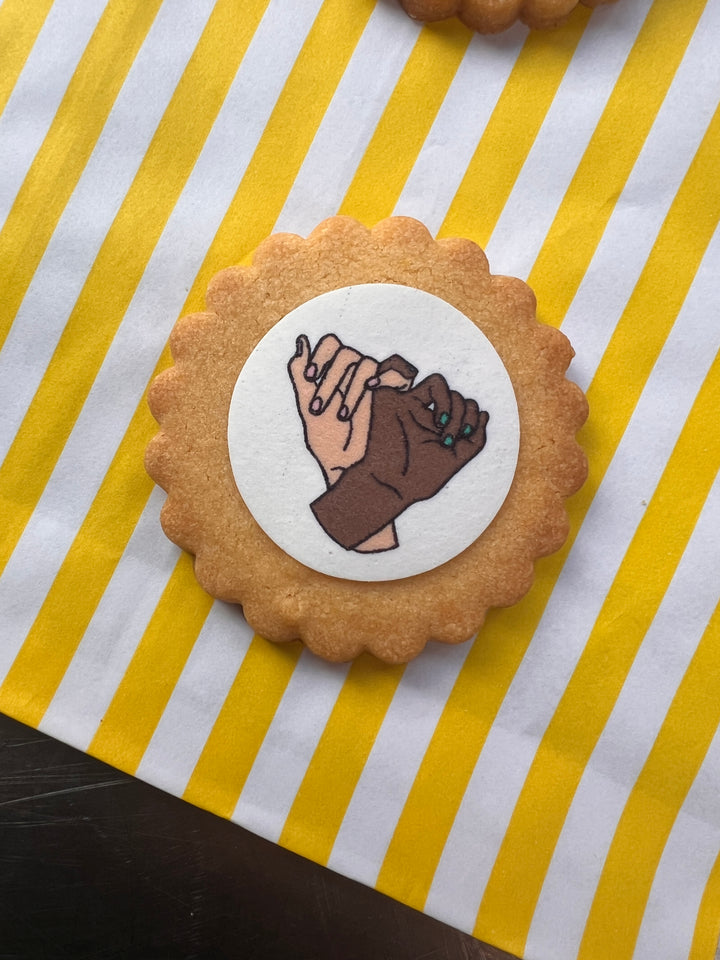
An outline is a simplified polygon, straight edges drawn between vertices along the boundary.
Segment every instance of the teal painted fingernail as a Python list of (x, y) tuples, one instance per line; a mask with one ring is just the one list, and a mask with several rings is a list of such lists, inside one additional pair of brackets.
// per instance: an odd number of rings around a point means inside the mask
[(470, 425), (466, 425), (463, 430), (462, 432), (463, 436), (469, 436), (472, 432), (472, 428)]
[(440, 420), (439, 421), (442, 426), (446, 426), (450, 419), (450, 417), (449, 413), (445, 412), (440, 416)]
[(446, 447), (450, 447), (452, 446), (454, 441), (452, 436), (447, 436), (443, 442), (443, 443)]

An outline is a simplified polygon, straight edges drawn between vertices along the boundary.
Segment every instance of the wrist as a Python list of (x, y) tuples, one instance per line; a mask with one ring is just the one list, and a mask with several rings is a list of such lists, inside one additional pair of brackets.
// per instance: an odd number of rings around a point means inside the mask
[(379, 531), (358, 545), (355, 550), (361, 553), (373, 553), (384, 552), (398, 547), (397, 535), (394, 523), (390, 523)]

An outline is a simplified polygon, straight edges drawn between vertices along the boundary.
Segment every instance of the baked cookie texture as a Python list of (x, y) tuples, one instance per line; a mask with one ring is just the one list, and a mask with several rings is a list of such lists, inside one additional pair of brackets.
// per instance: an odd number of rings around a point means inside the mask
[[(207, 294), (207, 311), (180, 318), (169, 339), (174, 365), (157, 376), (149, 391), (149, 405), (161, 428), (147, 448), (145, 462), (150, 475), (168, 494), (160, 519), (167, 537), (194, 555), (197, 580), (212, 596), (241, 605), (251, 628), (273, 642), (301, 640), (316, 654), (331, 661), (347, 661), (366, 651), (389, 663), (407, 662), (419, 653), (429, 639), (452, 644), (470, 639), (479, 629), (489, 608), (508, 606), (519, 600), (532, 585), (534, 560), (558, 549), (567, 538), (569, 523), (563, 502), (584, 483), (588, 464), (574, 436), (589, 414), (585, 395), (565, 374), (574, 353), (565, 335), (537, 320), (534, 294), (518, 279), (491, 275), (485, 255), (477, 245), (466, 239), (435, 240), (423, 225), (410, 218), (389, 218), (370, 230), (348, 217), (334, 217), (321, 223), (306, 239), (290, 234), (274, 234), (257, 248), (251, 266), (226, 268), (211, 281)], [(284, 552), (260, 528), (243, 501), (233, 477), (227, 442), (228, 411), (235, 383), (246, 359), (269, 329), (296, 307), (323, 293), (349, 285), (383, 282), (413, 286), (443, 299), (461, 311), (483, 331), (503, 361), (514, 386), (520, 421), (520, 446), (516, 471), (509, 493), (493, 521), (473, 544), (453, 559), (425, 573), (393, 581), (359, 582), (331, 577), (308, 568)]]
[(456, 16), (468, 27), (481, 33), (493, 33), (505, 30), (518, 20), (533, 28), (539, 29), (556, 27), (566, 21), (570, 14), (581, 2), (584, 6), (593, 8), (616, 0), (400, 0), (401, 5), (409, 15), (415, 19), (430, 22)]

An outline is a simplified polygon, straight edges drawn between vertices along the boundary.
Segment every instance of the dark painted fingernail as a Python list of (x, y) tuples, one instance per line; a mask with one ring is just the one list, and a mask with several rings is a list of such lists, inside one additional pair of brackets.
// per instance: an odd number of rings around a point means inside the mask
[(473, 429), (470, 425), (467, 425), (463, 428), (462, 432), (462, 436), (465, 437), (469, 436), (472, 433)]
[(298, 337), (296, 341), (296, 352), (295, 356), (298, 357), (302, 355), (304, 346), (302, 338)]
[(439, 422), (441, 426), (446, 426), (450, 419), (449, 413), (445, 412), (440, 415)]
[(313, 363), (308, 366), (305, 372), (305, 378), (311, 381), (315, 379), (317, 375), (317, 366)]
[(350, 412), (348, 407), (344, 404), (340, 409), (338, 413), (338, 418), (341, 420), (347, 420)]
[(448, 436), (444, 439), (443, 443), (446, 447), (450, 447), (453, 445), (454, 441), (452, 436)]
[(372, 389), (380, 385), (381, 381), (379, 377), (372, 377), (366, 381), (366, 386), (371, 389)]
[(310, 411), (315, 414), (319, 414), (322, 410), (322, 400), (317, 396), (312, 402), (310, 406)]

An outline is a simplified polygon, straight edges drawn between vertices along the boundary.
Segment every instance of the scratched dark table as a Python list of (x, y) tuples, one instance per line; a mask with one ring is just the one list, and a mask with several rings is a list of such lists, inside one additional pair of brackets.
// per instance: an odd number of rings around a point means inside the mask
[(0, 960), (205, 960), (438, 960), (514, 960), (509, 956), (350, 880), (318, 866), (5, 717), (0, 714)]

